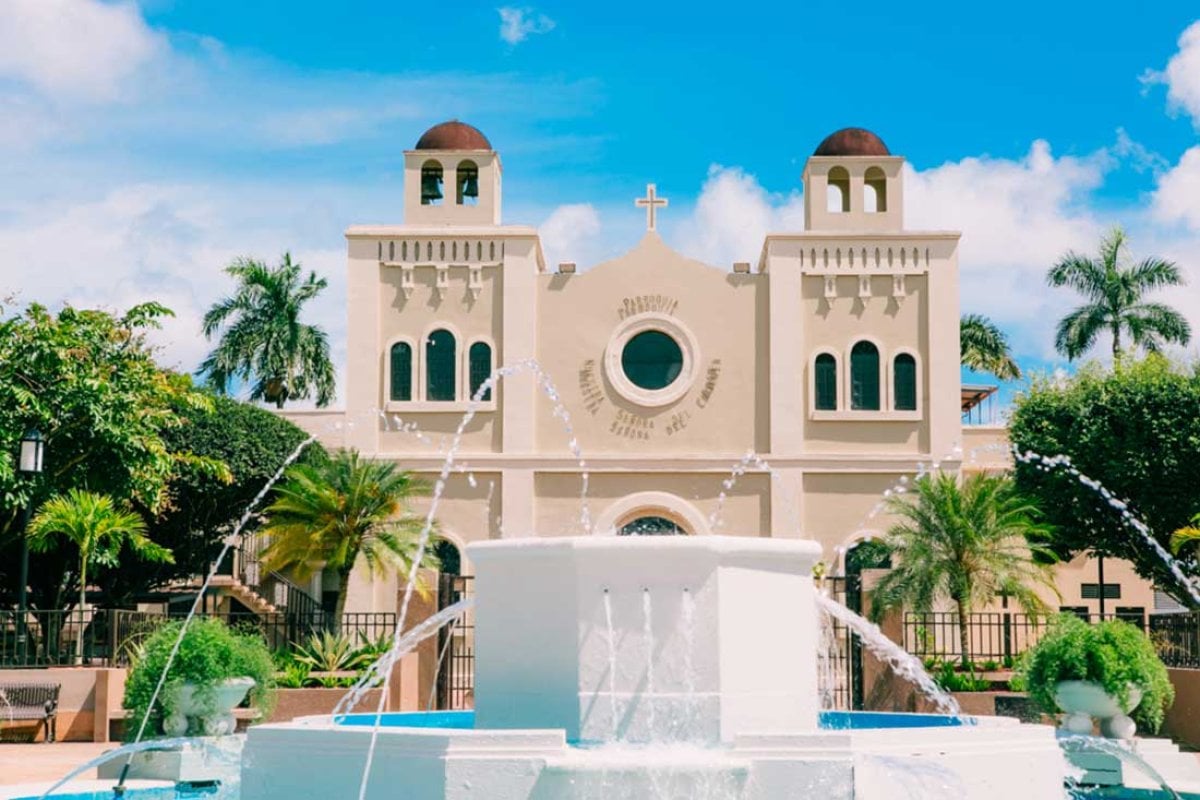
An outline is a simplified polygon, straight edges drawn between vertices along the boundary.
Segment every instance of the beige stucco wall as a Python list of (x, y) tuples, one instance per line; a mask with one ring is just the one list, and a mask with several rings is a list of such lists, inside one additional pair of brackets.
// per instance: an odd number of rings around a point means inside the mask
[[(657, 235), (650, 232), (630, 253), (580, 274), (541, 276), (538, 282), (539, 337), (537, 359), (557, 384), (577, 437), (588, 453), (621, 453), (649, 457), (667, 454), (723, 455), (735, 459), (748, 450), (765, 451), (767, 423), (765, 400), (767, 361), (764, 277), (735, 274), (688, 259), (667, 247)], [(697, 347), (688, 390), (681, 399), (664, 406), (649, 407), (631, 402), (615, 390), (606, 354), (614, 335), (630, 317), (647, 313), (660, 315), (691, 332)], [(553, 416), (553, 403), (543, 394), (534, 413), (539, 453), (567, 453), (562, 422)]]
[[(486, 537), (581, 534), (581, 477), (589, 474), (589, 521), (600, 534), (640, 513), (669, 516), (694, 533), (705, 534), (730, 472), (746, 453), (758, 453), (774, 473), (747, 455), (747, 472), (728, 492), (719, 533), (814, 538), (831, 564), (857, 539), (884, 533), (889, 521), (876, 511), (886, 491), (933, 462), (951, 470), (1007, 467), (1003, 428), (962, 428), (959, 393), (958, 233), (904, 230), (902, 157), (813, 158), (805, 165), (807, 229), (765, 236), (756, 268), (706, 264), (670, 249), (652, 229), (624, 255), (581, 272), (547, 269), (535, 228), (500, 224), (500, 157), (476, 152), (437, 154), (446, 165), (468, 156), (480, 164), (481, 202), (477, 207), (419, 206), (419, 165), (429, 152), (406, 153), (405, 224), (355, 226), (348, 231), (348, 369), (346, 407), (340, 428), (329, 415), (296, 415), (297, 422), (332, 445), (346, 444), (436, 480), (467, 406), (467, 347), (478, 339), (493, 345), (496, 364), (517, 365), (535, 358), (546, 376), (541, 380), (526, 369), (506, 379), (465, 428), (437, 518), (443, 535), (460, 545)], [(674, 335), (690, 358), (678, 390), (657, 398), (624, 382), (619, 360), (622, 339), (643, 322)], [(423, 337), (439, 326), (455, 332), (459, 350), (459, 396), (455, 402), (429, 403), (423, 397)], [(877, 411), (850, 410), (850, 348), (864, 338), (880, 349), (882, 408)], [(388, 400), (388, 348), (403, 337), (415, 353), (414, 399), (404, 404)], [(812, 361), (822, 351), (838, 357), (840, 402), (834, 413), (812, 408)], [(910, 353), (917, 362), (918, 408), (914, 411), (894, 409), (892, 363), (897, 353)], [(393, 582), (373, 586), (361, 572), (355, 575), (351, 609), (388, 608), (395, 598)], [(840, 165), (850, 173), (850, 209), (843, 214), (824, 210), (827, 174)], [(887, 176), (887, 211), (871, 212), (864, 201), (864, 175), (875, 166)], [(1061, 567), (1064, 592), (1076, 592), (1090, 566), (1083, 562)], [(1124, 587), (1122, 605), (1149, 606)], [(1113, 562), (1108, 582), (1127, 579)], [(552, 383), (565, 415), (544, 391)], [(582, 451), (586, 467), (570, 452), (573, 443)]]

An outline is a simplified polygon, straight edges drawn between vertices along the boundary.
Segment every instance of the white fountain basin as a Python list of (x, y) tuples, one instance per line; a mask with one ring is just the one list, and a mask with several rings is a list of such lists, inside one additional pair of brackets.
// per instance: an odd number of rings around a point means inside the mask
[[(1065, 765), (1052, 728), (996, 719), (965, 725), (944, 718), (878, 714), (859, 717), (875, 729), (827, 730), (818, 726), (817, 621), (811, 571), (820, 549), (809, 541), (728, 537), (599, 537), (494, 541), (468, 546), (476, 571), (476, 713), (452, 725), (445, 716), (427, 718), (446, 727), (416, 727), (421, 716), (390, 716), (379, 730), (366, 799), (600, 800), (661, 798), (771, 800), (796, 797), (893, 799), (898, 796), (978, 800), (1061, 800)], [(326, 716), (251, 728), (243, 762), (242, 800), (356, 799), (373, 731), (368, 716), (337, 723)]]

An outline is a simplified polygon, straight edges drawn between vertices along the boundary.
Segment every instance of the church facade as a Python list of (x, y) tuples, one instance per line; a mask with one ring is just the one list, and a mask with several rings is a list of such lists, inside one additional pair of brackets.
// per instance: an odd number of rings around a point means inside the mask
[[(966, 453), (989, 452), (987, 437), (1003, 445), (1003, 431), (964, 431), (960, 393), (958, 232), (908, 230), (904, 224), (903, 160), (870, 131), (844, 128), (823, 140), (803, 168), (805, 228), (766, 235), (756, 263), (706, 264), (671, 250), (657, 234), (657, 218), (668, 204), (651, 185), (629, 212), (646, 214), (646, 235), (626, 254), (581, 272), (572, 263), (546, 264), (536, 228), (502, 223), (501, 157), (479, 130), (454, 120), (431, 128), (405, 156), (403, 224), (352, 226), (348, 231), (348, 369), (345, 410), (287, 414), (333, 447), (350, 447), (439, 481), (448, 450), (456, 453), (436, 516), (440, 535), (459, 549), (469, 541), (500, 537), (653, 534), (805, 537), (822, 543), (827, 568), (838, 571), (847, 548), (886, 529), (880, 510), (884, 495), (931, 465), (958, 470)], [(361, 576), (354, 581), (348, 610), (392, 610), (397, 584)], [(491, 387), (487, 377), (502, 365), (508, 374)], [(1003, 467), (1004, 454), (992, 448), (992, 467)]]

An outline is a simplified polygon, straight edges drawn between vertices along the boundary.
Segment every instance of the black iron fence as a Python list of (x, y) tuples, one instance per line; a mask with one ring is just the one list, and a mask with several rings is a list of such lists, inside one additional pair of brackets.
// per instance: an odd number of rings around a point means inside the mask
[[(472, 610), (441, 630), (438, 637), (438, 659), (435, 686), (435, 707), (440, 710), (461, 710), (474, 708), (474, 614)], [(438, 611), (470, 596), (473, 591), (473, 577), (441, 574), (438, 583)]]
[[(184, 618), (184, 613), (167, 613), (114, 609), (63, 610), (31, 610), (22, 615), (13, 610), (0, 610), (0, 667), (30, 668), (75, 665), (104, 666), (127, 666), (136, 656), (144, 640), (165, 623)], [(343, 634), (353, 641), (367, 640), (372, 642), (393, 634), (397, 615), (390, 612), (346, 613), (336, 625), (331, 614), (315, 611), (307, 613), (251, 613), (203, 614), (198, 616), (220, 618), (235, 628), (258, 633), (272, 651), (291, 650), (304, 645), (312, 634), (328, 631)]]
[[(1018, 657), (1037, 643), (1049, 628), (1055, 615), (1034, 615), (1017, 612), (1000, 611), (968, 614), (966, 630), (971, 659), (976, 665), (990, 661), (1001, 667), (1011, 667)], [(949, 612), (909, 613), (903, 616), (903, 645), (907, 651), (921, 658), (942, 661), (961, 660), (961, 631), (958, 613)], [(1140, 610), (1102, 615), (1077, 612), (1077, 616), (1090, 623), (1108, 619), (1119, 619), (1147, 630), (1147, 616)], [(1157, 619), (1166, 616), (1191, 616), (1187, 615), (1150, 615), (1148, 631), (1153, 632)]]
[(1200, 668), (1200, 612), (1151, 615), (1149, 619), (1149, 634), (1163, 662), (1169, 667), (1190, 668)]

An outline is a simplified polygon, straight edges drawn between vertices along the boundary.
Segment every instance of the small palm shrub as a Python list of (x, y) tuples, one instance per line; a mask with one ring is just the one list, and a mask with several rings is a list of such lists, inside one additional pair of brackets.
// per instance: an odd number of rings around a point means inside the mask
[(215, 688), (228, 679), (248, 677), (256, 682), (249, 695), (250, 704), (260, 710), (264, 717), (269, 713), (273, 699), (275, 667), (271, 655), (264, 642), (257, 635), (235, 631), (219, 619), (194, 620), (188, 627), (156, 703), (150, 709), (150, 701), (160, 677), (166, 669), (169, 656), (181, 630), (182, 622), (171, 622), (161, 627), (146, 639), (139, 655), (133, 664), (126, 683), (123, 705), (129, 712), (125, 733), (128, 740), (135, 738), (144, 718), (150, 714), (146, 729), (148, 737), (161, 735), (162, 720), (175, 710), (171, 707), (176, 688), (186, 683), (193, 684), (202, 703), (213, 696)]
[[(1057, 617), (1046, 635), (1022, 658), (1018, 668), (1018, 681), (1044, 710), (1050, 713), (1060, 712), (1054, 697), (1057, 685), (1064, 681), (1087, 681), (1099, 684), (1144, 731), (1158, 732), (1166, 711), (1174, 700), (1174, 691), (1165, 668), (1149, 638), (1138, 628), (1123, 621), (1113, 620), (1091, 625), (1070, 614)], [(1135, 709), (1129, 711), (1130, 693), (1134, 686), (1142, 692), (1142, 699)]]

